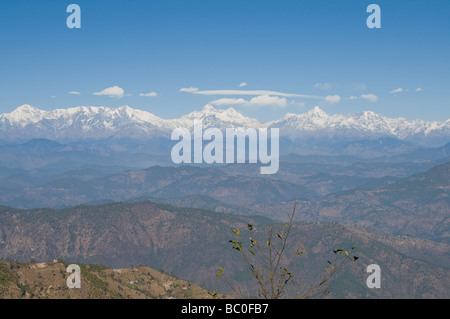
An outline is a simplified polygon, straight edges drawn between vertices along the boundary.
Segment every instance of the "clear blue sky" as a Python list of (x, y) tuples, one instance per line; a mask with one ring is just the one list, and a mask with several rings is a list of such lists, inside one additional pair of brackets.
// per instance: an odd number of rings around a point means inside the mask
[[(404, 117), (408, 119), (445, 120), (450, 119), (450, 0), (423, 1), (405, 0), (338, 1), (228, 0), (181, 1), (115, 0), (51, 0), (7, 0), (0, 3), (0, 113), (9, 112), (25, 103), (46, 110), (79, 106), (116, 106), (126, 105), (148, 111), (165, 118), (173, 118), (201, 108), (213, 100), (217, 108), (227, 108), (229, 104), (244, 114), (264, 121), (278, 118), (288, 112), (302, 113), (317, 105), (329, 113), (351, 113), (369, 110), (392, 117)], [(66, 8), (71, 2), (81, 6), (81, 29), (68, 29)], [(366, 8), (371, 2), (381, 6), (381, 29), (368, 29)], [(125, 90), (122, 97), (92, 94), (114, 86)], [(280, 93), (317, 96), (317, 98), (285, 95)], [(179, 92), (183, 88), (196, 88), (196, 92)], [(240, 95), (236, 90), (258, 91)], [(261, 90), (276, 91), (265, 97)], [(154, 91), (157, 96), (139, 96)]]

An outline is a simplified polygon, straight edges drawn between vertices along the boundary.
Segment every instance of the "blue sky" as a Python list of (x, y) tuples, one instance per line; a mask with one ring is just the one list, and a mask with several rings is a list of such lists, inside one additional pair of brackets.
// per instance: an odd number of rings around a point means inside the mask
[[(165, 118), (175, 118), (212, 103), (218, 108), (232, 107), (244, 114), (265, 121), (278, 118), (287, 113), (303, 113), (317, 105), (329, 113), (352, 113), (370, 110), (392, 117), (404, 117), (408, 119), (445, 120), (450, 119), (450, 1), (414, 1), (390, 0), (354, 1), (312, 0), (308, 1), (226, 0), (190, 1), (107, 0), (84, 1), (43, 0), (39, 1), (9, 0), (0, 4), (0, 113), (9, 112), (25, 103), (46, 110), (79, 106), (104, 106), (115, 107), (125, 105), (145, 110)], [(366, 7), (374, 2), (381, 7), (381, 29), (368, 29)], [(66, 8), (73, 2), (81, 7), (81, 29), (68, 29)]]

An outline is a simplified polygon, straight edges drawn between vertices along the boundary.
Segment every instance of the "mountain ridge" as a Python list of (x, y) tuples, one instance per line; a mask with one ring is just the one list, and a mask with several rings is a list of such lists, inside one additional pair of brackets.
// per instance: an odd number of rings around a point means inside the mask
[(200, 111), (195, 111), (174, 119), (164, 119), (146, 111), (125, 106), (110, 108), (102, 106), (96, 107), (79, 106), (66, 109), (57, 109), (50, 111), (44, 111), (25, 104), (11, 112), (0, 115), (0, 139), (15, 140), (39, 137), (57, 140), (96, 139), (113, 137), (118, 138), (129, 138), (144, 139), (163, 136), (168, 137), (173, 129), (180, 127), (191, 128), (194, 119), (203, 120), (203, 128), (216, 127), (222, 129), (230, 127), (237, 128), (280, 128), (280, 135), (295, 138), (330, 137), (352, 138), (389, 136), (404, 140), (415, 140), (419, 142), (439, 140), (439, 142), (446, 141), (450, 138), (450, 119), (445, 121), (431, 121), (417, 120), (409, 121), (403, 118), (391, 118), (369, 111), (351, 114), (339, 114), (329, 115), (317, 106), (307, 112), (298, 114), (288, 113), (280, 119), (263, 123), (243, 115), (231, 107), (227, 109), (217, 109), (207, 103)]
[[(245, 270), (244, 263), (230, 246), (229, 239), (233, 237), (232, 229), (242, 230), (244, 238), (248, 235), (246, 231), (248, 223), (253, 224), (256, 238), (266, 238), (267, 227), (275, 222), (260, 216), (245, 216), (217, 213), (201, 209), (181, 208), (149, 202), (115, 203), (96, 206), (78, 206), (61, 210), (45, 209), (19, 210), (0, 206), (0, 256), (24, 261), (28, 260), (45, 261), (61, 258), (72, 262), (101, 264), (114, 268), (128, 268), (132, 265), (142, 264), (171, 274), (205, 288), (228, 294), (227, 283), (216, 277), (218, 267), (223, 267), (229, 279), (243, 288), (243, 293), (254, 292), (255, 283)], [(301, 235), (306, 253), (298, 263), (293, 264), (293, 272), (307, 284), (319, 275), (333, 254), (333, 248), (357, 246), (356, 254), (360, 258), (337, 277), (337, 282), (330, 287), (331, 297), (374, 298), (448, 298), (448, 245), (418, 238), (408, 238), (379, 235), (333, 223), (294, 223), (292, 239)], [(383, 289), (371, 290), (365, 286), (367, 275), (366, 266), (373, 263), (379, 264), (383, 272)]]

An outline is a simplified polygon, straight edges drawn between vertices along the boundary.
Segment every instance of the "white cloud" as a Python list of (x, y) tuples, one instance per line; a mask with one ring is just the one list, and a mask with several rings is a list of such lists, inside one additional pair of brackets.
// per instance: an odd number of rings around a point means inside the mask
[(375, 102), (379, 99), (378, 98), (375, 94), (362, 94), (360, 97), (363, 99), (367, 100), (371, 102)]
[(378, 96), (377, 96), (374, 94), (363, 94), (359, 96), (351, 96), (345, 99), (348, 100), (352, 100), (363, 99), (367, 100), (371, 102), (376, 102), (378, 100)]
[(51, 95), (51, 98), (55, 98), (57, 97), (53, 95), (52, 97)]
[(263, 95), (259, 95), (261, 96), (256, 96), (252, 98), (249, 102), (250, 105), (256, 105), (265, 106), (269, 105), (282, 108), (286, 106), (287, 102), (286, 98), (282, 98), (275, 96)]
[(70, 91), (72, 92), (68, 92), (68, 94), (79, 95), (82, 93), (75, 91)]
[(209, 90), (201, 91), (196, 88), (191, 87), (189, 88), (182, 88), (178, 91), (183, 92), (188, 92), (196, 94), (205, 95), (253, 95), (257, 96), (266, 95), (273, 96), (294, 97), (298, 97), (316, 99), (323, 99), (323, 97), (319, 96), (288, 93), (265, 90)]
[(298, 102), (291, 100), (289, 104), (300, 107), (305, 107), (306, 105), (306, 103), (304, 102)]
[(248, 85), (247, 84), (246, 82), (241, 82), (243, 83), (240, 83), (239, 87), (243, 87)]
[(188, 88), (182, 88), (178, 91), (183, 92), (187, 92), (194, 93), (198, 92), (198, 88), (190, 87)]
[(287, 106), (287, 99), (283, 97), (282, 98), (275, 96), (264, 95), (260, 95), (254, 97), (249, 100), (246, 100), (242, 98), (223, 98), (209, 102), (210, 104), (215, 105), (239, 105), (251, 107), (252, 106), (271, 106), (275, 107), (282, 108)]
[(317, 83), (313, 86), (316, 88), (319, 88), (323, 90), (330, 90), (332, 87), (332, 85), (328, 83), (324, 82), (326, 83)]
[(157, 93), (155, 92), (151, 92), (147, 93), (140, 93), (139, 96), (146, 97), (152, 97), (157, 96)]
[(111, 97), (118, 98), (122, 98), (124, 95), (124, 90), (121, 88), (117, 86), (112, 86), (114, 87), (109, 87), (99, 92), (92, 93), (93, 95), (97, 95), (101, 96), (105, 95)]
[(342, 98), (338, 95), (328, 95), (330, 96), (326, 96), (324, 100), (325, 102), (333, 104), (339, 102), (341, 99)]
[(354, 84), (350, 87), (355, 90), (363, 91), (367, 89), (367, 85), (364, 83), (352, 83)]
[[(209, 102), (213, 105), (233, 105), (256, 106), (264, 106), (269, 105), (275, 107), (285, 107), (289, 104), (286, 98), (290, 97), (295, 98), (302, 98), (322, 100), (326, 103), (334, 104), (341, 100), (341, 96), (337, 95), (322, 96), (293, 93), (265, 90), (200, 90), (194, 87), (190, 87), (188, 88), (182, 88), (178, 90), (181, 92), (185, 92), (202, 95), (228, 95), (229, 97), (222, 98)], [(241, 98), (232, 98), (233, 95), (242, 96), (250, 96), (254, 95), (255, 97), (248, 100)], [(305, 102), (289, 101), (290, 105), (305, 106)], [(324, 85), (319, 83), (316, 85)]]
[(419, 92), (423, 91), (423, 89), (419, 87), (420, 88), (416, 88), (415, 91), (415, 92)]
[(402, 93), (404, 91), (403, 88), (398, 88), (393, 90), (389, 93), (393, 94), (398, 93)]
[(209, 104), (221, 106), (219, 105), (239, 105), (243, 104), (247, 102), (245, 99), (241, 98), (223, 98), (209, 102)]

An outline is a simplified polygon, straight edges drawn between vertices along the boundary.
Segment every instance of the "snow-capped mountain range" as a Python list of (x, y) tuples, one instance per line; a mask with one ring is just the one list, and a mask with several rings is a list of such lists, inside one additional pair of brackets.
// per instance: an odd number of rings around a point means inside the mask
[(258, 120), (246, 117), (232, 108), (224, 110), (206, 104), (201, 111), (195, 111), (176, 119), (164, 119), (145, 111), (125, 106), (116, 108), (100, 107), (79, 107), (49, 111), (40, 110), (29, 105), (23, 105), (12, 112), (0, 115), (0, 140), (25, 140), (35, 138), (46, 138), (59, 141), (70, 140), (97, 139), (112, 137), (119, 138), (135, 138), (139, 139), (170, 136), (172, 130), (178, 127), (192, 128), (194, 119), (202, 119), (204, 128), (211, 127), (223, 128), (234, 127), (250, 128), (275, 127), (280, 128), (280, 135), (295, 138), (315, 138), (322, 137), (363, 138), (392, 137), (404, 140), (409, 140), (421, 143), (434, 140), (440, 143), (450, 141), (450, 119), (443, 122), (437, 121), (429, 122), (421, 120), (409, 121), (403, 118), (389, 118), (371, 111), (354, 114), (341, 114), (329, 115), (318, 107), (301, 114), (287, 114), (281, 119), (261, 124)]

